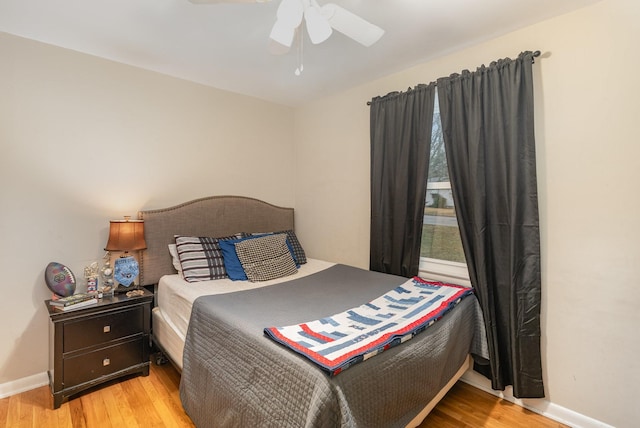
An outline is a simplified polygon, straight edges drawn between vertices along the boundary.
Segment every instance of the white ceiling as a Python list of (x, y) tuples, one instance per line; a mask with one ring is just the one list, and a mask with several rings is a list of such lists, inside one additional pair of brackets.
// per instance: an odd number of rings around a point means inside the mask
[[(593, 3), (599, 0), (334, 0), (332, 1), (386, 30), (385, 35), (369, 49), (336, 32), (323, 44), (313, 45), (306, 36), (303, 43), (303, 73), (299, 76), (293, 75), (299, 61), (295, 48), (285, 55), (273, 55), (268, 52), (268, 37), (275, 18), (279, 0), (263, 3), (217, 4), (193, 4), (184, 0), (0, 0), (0, 31), (13, 34), (228, 90), (291, 106), (301, 105), (306, 101), (351, 87), (363, 82), (384, 76), (448, 53)], [(522, 50), (545, 49), (541, 46), (522, 46)]]

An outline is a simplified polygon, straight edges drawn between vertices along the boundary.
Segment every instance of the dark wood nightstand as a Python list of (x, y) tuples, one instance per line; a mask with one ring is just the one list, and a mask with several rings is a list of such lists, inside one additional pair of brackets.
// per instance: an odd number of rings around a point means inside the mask
[(151, 322), (151, 310), (154, 294), (145, 289), (143, 295), (129, 298), (124, 294), (100, 299), (97, 305), (70, 311), (57, 311), (49, 304), (49, 300), (45, 301), (50, 318), (50, 360), (48, 373), (55, 408), (59, 407), (65, 399), (84, 390), (125, 375), (136, 374), (148, 375)]

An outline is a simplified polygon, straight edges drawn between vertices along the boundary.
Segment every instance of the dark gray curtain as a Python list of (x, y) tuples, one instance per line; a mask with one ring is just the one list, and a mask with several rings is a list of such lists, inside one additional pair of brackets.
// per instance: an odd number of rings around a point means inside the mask
[(423, 221), (435, 94), (435, 84), (419, 86), (402, 93), (394, 93), (372, 99), (370, 112), (371, 162), (371, 214), (370, 269), (377, 271), (409, 277), (417, 275), (420, 256), (421, 234)]
[(504, 59), (473, 71), (437, 80), (440, 111), (444, 133), (444, 140), (457, 217), (470, 278), (483, 311), (489, 344), (490, 360), (488, 365), (476, 365), (475, 369), (490, 378), (494, 389), (503, 390), (508, 385), (513, 385), (514, 397), (537, 398), (544, 396), (540, 349), (540, 307), (541, 293), (540, 244), (533, 113), (532, 52), (524, 52), (516, 60)]

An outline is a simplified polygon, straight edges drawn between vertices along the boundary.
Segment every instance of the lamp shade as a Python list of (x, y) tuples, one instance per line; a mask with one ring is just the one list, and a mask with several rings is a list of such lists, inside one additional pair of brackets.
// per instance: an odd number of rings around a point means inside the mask
[(106, 251), (132, 251), (141, 250), (146, 248), (146, 244), (144, 236), (144, 224), (143, 220), (131, 220), (128, 216), (123, 220), (111, 220), (110, 225), (109, 236), (107, 244), (105, 248)]

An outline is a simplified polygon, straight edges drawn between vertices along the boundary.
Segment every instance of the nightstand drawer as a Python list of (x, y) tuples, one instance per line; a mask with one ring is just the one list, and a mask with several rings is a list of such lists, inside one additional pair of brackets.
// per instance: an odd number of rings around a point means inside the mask
[(117, 339), (140, 333), (144, 331), (144, 308), (140, 306), (129, 309), (94, 317), (85, 318), (75, 321), (65, 323), (63, 333), (63, 351), (65, 353), (101, 344)]
[(117, 345), (104, 348), (88, 353), (65, 359), (63, 365), (63, 384), (65, 388), (72, 387), (129, 368), (135, 365), (144, 362), (143, 353), (144, 348), (143, 337)]

